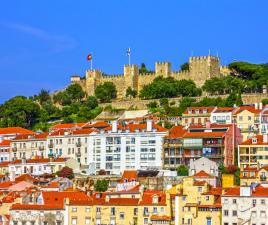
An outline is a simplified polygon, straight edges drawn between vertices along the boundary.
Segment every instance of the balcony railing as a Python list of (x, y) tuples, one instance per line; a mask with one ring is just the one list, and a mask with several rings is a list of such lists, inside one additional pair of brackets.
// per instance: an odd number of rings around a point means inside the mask
[(14, 152), (18, 151), (17, 150), (17, 147), (13, 147), (12, 150)]
[(39, 146), (39, 150), (42, 151), (46, 148), (43, 146)]
[(82, 143), (81, 145), (81, 142), (77, 142), (76, 145), (76, 147), (81, 147)]
[(77, 152), (76, 155), (77, 157), (81, 157), (81, 152)]
[(266, 181), (267, 179), (267, 177), (265, 176), (260, 176), (260, 180), (262, 181)]

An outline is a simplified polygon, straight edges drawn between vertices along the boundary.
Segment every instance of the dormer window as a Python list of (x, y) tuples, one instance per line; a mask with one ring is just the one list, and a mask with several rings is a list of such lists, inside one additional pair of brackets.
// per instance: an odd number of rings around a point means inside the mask
[(153, 197), (153, 202), (154, 204), (158, 204), (158, 196), (157, 195)]
[(204, 109), (203, 112), (204, 114), (207, 113), (207, 109)]
[(258, 138), (254, 137), (252, 139), (252, 144), (257, 144), (257, 139)]
[(96, 196), (97, 199), (100, 199), (101, 198), (101, 194), (99, 193), (97, 193)]

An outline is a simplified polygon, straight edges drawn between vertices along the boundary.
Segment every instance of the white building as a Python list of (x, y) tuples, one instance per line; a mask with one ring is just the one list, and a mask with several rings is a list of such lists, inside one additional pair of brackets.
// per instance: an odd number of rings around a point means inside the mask
[(245, 186), (239, 187), (234, 187), (227, 190), (225, 194), (222, 195), (222, 225), (232, 225), (236, 224), (236, 225), (240, 224), (247, 225), (267, 225), (268, 217), (268, 206), (267, 208), (268, 200), (268, 188), (260, 186), (255, 187)]
[(91, 133), (88, 145), (89, 173), (96, 173), (102, 169), (106, 171), (110, 174), (119, 174), (126, 170), (133, 170), (153, 168), (160, 169), (162, 165), (162, 149), (163, 137), (167, 134), (167, 130), (159, 125), (153, 124), (151, 120), (148, 120), (146, 124), (122, 124), (118, 125), (117, 121), (113, 121), (111, 126), (105, 128), (97, 133)]
[(232, 124), (232, 112), (233, 112), (235, 108), (231, 107), (217, 107), (211, 112), (210, 121), (211, 123), (224, 124)]
[(80, 172), (79, 169), (79, 164), (74, 159), (62, 158), (52, 159), (54, 158), (42, 158), (38, 159), (28, 159), (16, 160), (9, 163), (8, 168), (10, 179), (10, 180), (14, 180), (14, 178), (23, 174), (28, 174), (36, 176), (39, 175), (55, 173), (60, 170), (64, 167), (67, 166), (73, 169), (74, 172)]
[(10, 140), (2, 140), (0, 143), (0, 162), (5, 162), (10, 161)]
[(218, 177), (218, 169), (219, 165), (215, 162), (205, 157), (202, 157), (196, 160), (190, 159), (189, 171), (189, 175), (192, 176), (197, 173), (201, 171), (204, 171), (209, 174), (214, 176)]
[(15, 160), (24, 158), (29, 159), (38, 156), (44, 157), (47, 145), (47, 139), (48, 133), (44, 132), (46, 133), (24, 134), (18, 135), (18, 136), (14, 138), (11, 142), (11, 159)]

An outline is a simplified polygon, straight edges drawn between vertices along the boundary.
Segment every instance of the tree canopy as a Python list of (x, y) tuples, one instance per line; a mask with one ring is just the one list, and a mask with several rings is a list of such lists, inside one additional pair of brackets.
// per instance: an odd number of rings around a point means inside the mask
[(109, 181), (107, 180), (97, 180), (94, 186), (94, 190), (98, 192), (103, 192), (107, 191), (109, 183)]
[(196, 87), (195, 83), (191, 80), (176, 80), (172, 77), (164, 78), (161, 76), (156, 78), (155, 78), (151, 84), (145, 85), (141, 91), (140, 92), (140, 97), (146, 99), (168, 98), (172, 97), (183, 96), (197, 96), (201, 95), (201, 91), (200, 89)]
[(115, 85), (111, 82), (104, 82), (104, 83), (97, 86), (95, 90), (95, 95), (99, 100), (101, 102), (109, 102), (117, 97), (117, 91)]

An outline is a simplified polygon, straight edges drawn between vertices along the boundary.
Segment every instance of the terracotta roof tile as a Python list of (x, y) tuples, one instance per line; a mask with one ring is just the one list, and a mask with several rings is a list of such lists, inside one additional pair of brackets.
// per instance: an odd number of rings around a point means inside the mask
[(193, 138), (197, 137), (195, 138), (201, 137), (199, 138), (204, 137), (223, 137), (225, 134), (225, 132), (188, 132), (184, 134), (183, 137), (186, 138)]
[(34, 132), (24, 128), (20, 127), (9, 127), (5, 128), (0, 128), (0, 135), (11, 134), (34, 134)]
[(183, 136), (187, 131), (183, 126), (175, 126), (171, 128), (168, 135), (164, 138), (171, 139), (182, 138)]
[[(256, 135), (255, 137), (248, 139), (240, 144), (241, 145), (268, 145), (268, 142), (263, 142), (263, 135)], [(255, 138), (257, 139), (257, 143), (255, 144), (252, 143), (252, 139)]]

